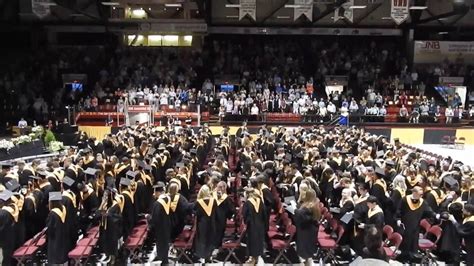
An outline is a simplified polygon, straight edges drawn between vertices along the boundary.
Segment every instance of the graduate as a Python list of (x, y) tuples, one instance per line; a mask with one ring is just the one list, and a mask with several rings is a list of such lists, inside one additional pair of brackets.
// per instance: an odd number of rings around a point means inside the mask
[(67, 215), (66, 220), (67, 225), (69, 226), (68, 231), (70, 232), (69, 245), (68, 249), (71, 250), (75, 247), (78, 237), (78, 232), (79, 228), (77, 222), (77, 216), (76, 216), (78, 208), (77, 204), (76, 195), (72, 189), (76, 182), (71, 177), (65, 176), (62, 183), (63, 190), (62, 195), (62, 202), (66, 209), (67, 213), (72, 215)]
[(452, 214), (449, 216), (449, 220), (456, 225), (456, 230), (457, 228), (458, 233), (464, 241), (465, 245), (465, 249), (467, 254), (466, 259), (466, 266), (470, 266), (474, 265), (474, 204), (465, 204), (463, 212), (464, 218), (462, 223), (458, 223), (455, 218)]
[(216, 210), (215, 233), (216, 234), (215, 241), (215, 247), (219, 247), (222, 243), (224, 236), (227, 223), (227, 220), (232, 218), (235, 213), (235, 207), (230, 197), (229, 198), (226, 192), (227, 190), (227, 185), (224, 181), (220, 181), (217, 185), (215, 190), (212, 195), (216, 203)]
[(171, 235), (171, 239), (176, 239), (181, 233), (185, 227), (185, 223), (186, 217), (192, 210), (193, 205), (188, 203), (188, 202), (179, 192), (179, 184), (173, 182), (168, 185), (168, 194), (171, 200), (171, 207), (170, 205), (171, 213), (171, 222), (172, 226)]
[[(68, 255), (70, 246), (69, 241), (70, 234), (69, 232), (70, 226), (66, 222), (66, 218), (68, 214), (66, 208), (62, 203), (62, 197), (61, 192), (50, 192), (49, 197), (49, 206), (50, 212), (48, 216), (46, 225), (47, 229), (46, 233), (47, 239), (47, 257), (49, 265), (67, 265), (68, 261)], [(71, 213), (70, 215), (75, 215)]]
[(119, 247), (119, 240), (122, 236), (123, 229), (122, 228), (122, 214), (124, 207), (124, 197), (117, 192), (115, 188), (107, 188), (104, 193), (99, 209), (100, 216), (99, 237), (99, 241), (103, 254), (102, 258), (99, 258), (99, 262), (104, 263), (109, 263), (113, 266), (118, 255)]
[(168, 255), (169, 247), (171, 240), (170, 235), (171, 237), (171, 200), (169, 195), (165, 194), (165, 184), (162, 182), (158, 182), (154, 187), (154, 196), (155, 200), (152, 204), (151, 210), (151, 214), (147, 217), (150, 230), (152, 233), (152, 237), (156, 245), (156, 256), (155, 261), (157, 260), (161, 261), (161, 265), (168, 265)]
[(316, 193), (313, 189), (309, 188), (305, 193), (299, 208), (295, 210), (293, 218), (296, 226), (296, 250), (299, 257), (303, 259), (305, 265), (311, 265), (313, 254), (316, 254), (316, 245), (319, 223), (321, 217), (321, 213), (319, 205), (319, 200), (316, 196)]
[(194, 208), (196, 215), (196, 235), (194, 241), (194, 248), (196, 256), (200, 259), (202, 263), (204, 261), (208, 262), (215, 247), (215, 241), (216, 233), (215, 235), (216, 209), (216, 203), (213, 197), (212, 197), (210, 188), (206, 185), (204, 185), (200, 188)]
[(368, 227), (375, 226), (381, 232), (385, 223), (384, 220), (384, 215), (383, 211), (378, 204), (378, 199), (374, 196), (369, 196), (366, 201), (367, 207), (368, 205), (368, 210), (367, 214), (366, 221), (365, 223), (359, 224), (359, 228), (362, 228), (367, 229)]
[(0, 251), (3, 254), (1, 264), (2, 266), (9, 265), (15, 265), (16, 263), (12, 257), (15, 247), (16, 237), (15, 232), (15, 228), (18, 221), (19, 210), (12, 200), (13, 194), (10, 190), (3, 190), (0, 194)]
[(407, 258), (410, 262), (413, 259), (418, 249), (418, 241), (420, 228), (419, 223), (424, 218), (431, 218), (435, 217), (435, 214), (422, 198), (423, 192), (422, 188), (416, 185), (412, 190), (412, 194), (404, 197), (401, 202), (397, 216), (398, 217), (397, 226), (403, 230), (403, 241), (400, 247), (402, 253), (400, 256), (403, 258)]
[[(124, 205), (122, 213), (123, 219), (123, 238), (125, 242), (133, 229), (135, 225), (137, 220), (137, 216), (136, 209), (134, 203), (134, 192), (133, 192), (131, 180), (127, 178), (122, 178), (120, 181), (120, 193), (124, 199)], [(127, 177), (135, 178), (135, 172), (128, 171)]]
[(265, 233), (266, 235), (265, 226), (265, 214), (264, 205), (261, 198), (258, 193), (255, 189), (251, 188), (246, 191), (246, 200), (243, 205), (242, 216), (247, 228), (246, 232), (247, 236), (247, 249), (249, 257), (248, 261), (245, 263), (254, 264), (254, 265), (258, 262), (258, 258), (263, 255), (264, 249)]

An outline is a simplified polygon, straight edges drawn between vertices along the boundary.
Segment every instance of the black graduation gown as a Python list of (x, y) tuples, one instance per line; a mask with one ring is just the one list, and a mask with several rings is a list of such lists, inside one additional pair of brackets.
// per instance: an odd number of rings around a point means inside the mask
[[(459, 257), (461, 246), (461, 238), (458, 233), (455, 224), (448, 220), (441, 220), (442, 235), (440, 240), (438, 244), (440, 255), (444, 258), (443, 260), (447, 263), (459, 262), (460, 258)], [(462, 222), (463, 204), (460, 198), (456, 201), (449, 199), (445, 200), (444, 202), (440, 204), (440, 210), (444, 211), (446, 210), (455, 217), (457, 222)]]
[(189, 207), (193, 204), (189, 204), (186, 198), (179, 194), (177, 194), (173, 196), (175, 197), (171, 197), (172, 202), (171, 207), (171, 221), (172, 227), (171, 238), (172, 242), (176, 237), (180, 235), (184, 228), (187, 214), (193, 209)]
[(39, 190), (35, 190), (26, 196), (24, 200), (23, 211), (25, 218), (25, 239), (29, 239), (38, 233), (43, 229), (45, 222), (39, 220), (40, 216), (38, 214), (38, 206), (41, 202), (42, 192)]
[(263, 255), (265, 237), (266, 233), (265, 228), (265, 221), (264, 206), (260, 199), (255, 200), (259, 204), (255, 204), (259, 207), (255, 207), (248, 199), (243, 205), (243, 218), (245, 223), (247, 227), (246, 234), (247, 248), (249, 256), (256, 257)]
[(215, 226), (216, 216), (216, 203), (214, 199), (210, 198), (196, 201), (194, 208), (196, 215), (196, 235), (194, 241), (194, 248), (196, 256), (200, 258), (209, 258), (211, 255), (215, 247), (216, 230)]
[(460, 236), (464, 241), (465, 245), (465, 249), (467, 253), (466, 261), (466, 265), (470, 266), (474, 265), (474, 216), (472, 216), (465, 219), (464, 219), (462, 224), (457, 223), (456, 226), (457, 231)]
[(226, 195), (222, 195), (220, 200), (216, 195), (218, 194), (214, 193), (214, 198), (217, 204), (216, 209), (215, 234), (216, 232), (215, 242), (215, 246), (218, 247), (220, 246), (224, 237), (227, 223), (227, 219), (231, 218), (235, 212), (235, 208), (230, 198)]
[(375, 211), (374, 213), (370, 213), (372, 212), (369, 210), (365, 226), (366, 231), (368, 228), (375, 226), (381, 232), (385, 224), (384, 218), (384, 214), (382, 210), (380, 208), (380, 212)]
[(101, 219), (100, 227), (99, 242), (101, 246), (104, 253), (108, 256), (118, 256), (118, 241), (122, 235), (123, 227), (122, 211), (123, 197), (119, 200), (114, 202), (112, 206), (108, 208), (105, 214)]
[(311, 258), (316, 251), (316, 245), (315, 245), (318, 232), (318, 222), (314, 220), (313, 215), (311, 210), (307, 208), (301, 208), (296, 210), (293, 217), (296, 227), (296, 247), (298, 256), (304, 259)]
[(354, 209), (353, 220), (351, 220), (347, 226), (346, 231), (348, 231), (352, 246), (355, 252), (360, 255), (362, 254), (362, 250), (364, 246), (363, 240), (365, 235), (363, 234), (364, 230), (358, 228), (358, 224), (365, 223), (367, 218), (368, 208), (366, 201), (367, 197), (361, 198), (355, 203)]
[(149, 177), (145, 177), (145, 173), (140, 173), (140, 179), (136, 182), (137, 186), (136, 193), (135, 191), (134, 197), (135, 197), (137, 213), (141, 214), (142, 213), (148, 213), (152, 202), (153, 190), (151, 179)]
[(75, 195), (74, 193), (68, 190), (64, 191), (63, 192), (63, 205), (65, 206), (66, 210), (69, 215), (66, 216), (66, 224), (67, 224), (69, 228), (68, 229), (69, 233), (70, 233), (68, 250), (72, 250), (76, 245), (76, 244), (78, 237), (78, 233), (77, 214), (76, 216), (77, 211)]
[(46, 234), (47, 238), (47, 254), (48, 264), (62, 264), (67, 262), (68, 260), (69, 235), (68, 230), (69, 226), (66, 222), (67, 212), (65, 207), (62, 207), (62, 209), (54, 208), (50, 213), (47, 220), (47, 225), (48, 229)]
[(154, 240), (156, 244), (157, 254), (157, 258), (163, 262), (168, 262), (168, 256), (169, 244), (171, 240), (171, 218), (170, 201), (169, 197), (160, 197), (160, 199), (153, 202), (151, 210), (151, 219), (149, 223), (150, 228), (153, 233)]
[(136, 209), (134, 203), (134, 199), (133, 195), (129, 192), (128, 191), (124, 191), (123, 190), (122, 195), (124, 198), (124, 206), (122, 214), (123, 220), (123, 238), (125, 242), (126, 240), (133, 229), (135, 225), (137, 220), (137, 216)]
[(269, 188), (265, 186), (261, 191), (264, 201), (265, 209), (264, 207), (265, 215), (265, 231), (267, 232), (269, 228), (269, 222), (271, 211), (272, 210), (274, 205), (274, 201), (273, 196)]
[(424, 201), (423, 199), (420, 199), (420, 203), (410, 208), (411, 203), (410, 205), (407, 200), (411, 200), (411, 195), (403, 198), (401, 202), (397, 217), (400, 217), (402, 223), (404, 224), (405, 228), (403, 235), (404, 236), (403, 241), (400, 247), (401, 252), (407, 252), (414, 253), (418, 250), (419, 226), (420, 221), (424, 218), (430, 218), (435, 216), (435, 213), (431, 209)]
[(12, 256), (14, 251), (16, 239), (15, 238), (15, 228), (16, 222), (13, 216), (15, 212), (13, 208), (9, 207), (4, 207), (0, 209), (0, 247), (3, 251), (3, 259), (2, 266), (9, 265), (16, 265), (13, 261)]
[(91, 189), (88, 190), (90, 191), (86, 193), (82, 193), (82, 207), (83, 207), (80, 211), (80, 225), (79, 225), (82, 231), (85, 232), (89, 226), (90, 225), (97, 222), (96, 212), (99, 207), (100, 203), (100, 201), (95, 192)]
[(385, 212), (385, 221), (386, 223), (394, 228), (396, 227), (396, 217), (395, 217), (399, 208), (401, 201), (405, 195), (405, 191), (398, 189), (394, 189), (391, 193), (386, 205)]

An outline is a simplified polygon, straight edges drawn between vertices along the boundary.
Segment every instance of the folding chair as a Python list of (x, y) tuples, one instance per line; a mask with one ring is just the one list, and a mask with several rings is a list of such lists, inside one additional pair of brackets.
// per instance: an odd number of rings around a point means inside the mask
[(231, 256), (236, 260), (238, 264), (243, 264), (235, 254), (235, 250), (241, 246), (241, 242), (246, 231), (246, 226), (243, 222), (240, 226), (239, 231), (239, 236), (237, 240), (233, 241), (229, 241), (225, 242), (222, 244), (222, 248), (227, 251), (228, 251), (228, 253), (223, 262), (224, 265), (227, 261), (228, 261)]
[(458, 149), (464, 149), (466, 139), (464, 138), (466, 137), (462, 137), (458, 138), (455, 142), (455, 148)]
[(338, 228), (337, 229), (337, 239), (335, 240), (331, 238), (319, 238), (318, 236), (318, 241), (320, 248), (317, 255), (319, 258), (319, 251), (325, 254), (324, 258), (323, 256), (323, 261), (326, 261), (327, 259), (331, 259), (332, 263), (337, 265), (338, 263), (337, 259), (335, 255), (335, 251), (338, 247), (339, 245), (338, 244), (343, 235), (345, 230), (343, 226), (339, 224)]
[(193, 265), (193, 260), (185, 253), (193, 248), (193, 243), (196, 231), (196, 225), (195, 223), (191, 231), (191, 234), (188, 239), (183, 239), (179, 237), (174, 241), (173, 246), (177, 251), (176, 263), (177, 262), (178, 262), (180, 258), (184, 256), (189, 263)]
[(289, 225), (287, 229), (286, 230), (289, 235), (286, 240), (274, 239), (270, 239), (271, 246), (273, 250), (279, 251), (279, 253), (275, 259), (273, 263), (273, 265), (277, 263), (279, 259), (283, 257), (289, 264), (293, 264), (292, 263), (285, 254), (284, 254), (287, 249), (291, 247), (291, 243), (293, 240), (294, 236), (296, 232), (296, 227), (293, 225)]
[(422, 253), (421, 265), (430, 265), (435, 264), (436, 260), (432, 257), (431, 252), (437, 248), (437, 244), (441, 237), (442, 233), (442, 228), (439, 226), (435, 225), (430, 228), (426, 235), (427, 237), (431, 235), (434, 237), (434, 241), (432, 241), (427, 238), (420, 238), (418, 241), (418, 245), (419, 249)]
[(426, 236), (426, 235), (430, 229), (431, 228), (431, 224), (429, 223), (427, 219), (422, 219), (419, 224), (422, 229), (423, 229), (423, 233), (420, 233), (420, 238), (425, 238)]
[(442, 146), (447, 147), (449, 147), (450, 141), (450, 136), (448, 135), (446, 135), (442, 137), (441, 142)]
[(383, 235), (386, 237), (383, 239), (389, 240), (391, 236), (394, 232), (394, 229), (389, 225), (385, 225), (383, 228)]
[(398, 250), (403, 240), (403, 238), (399, 233), (395, 232), (394, 234), (393, 232), (387, 240), (391, 246), (387, 245), (389, 244), (384, 244), (383, 249), (384, 247), (385, 252), (390, 259), (395, 259), (398, 255)]

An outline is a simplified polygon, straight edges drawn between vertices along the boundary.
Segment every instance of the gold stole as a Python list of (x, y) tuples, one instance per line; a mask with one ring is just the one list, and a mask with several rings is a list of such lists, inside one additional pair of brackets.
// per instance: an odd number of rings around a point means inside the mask
[[(146, 172), (142, 171), (141, 170), (140, 175), (142, 181), (145, 185), (150, 184), (152, 183), (151, 179), (152, 178), (148, 175), (144, 173)], [(149, 182), (146, 182), (147, 181)]]
[(382, 209), (378, 206), (376, 206), (373, 210), (371, 209), (368, 210), (368, 218), (370, 218), (374, 215), (379, 213), (383, 213)]
[(366, 200), (368, 200), (366, 199), (370, 196), (368, 194), (363, 197), (358, 198), (358, 199), (353, 203), (358, 204)]
[(70, 199), (75, 209), (76, 207), (77, 209), (76, 202), (76, 197), (74, 193), (70, 191), (66, 190), (65, 192), (64, 190), (62, 195)]
[(23, 170), (23, 171), (28, 170), (33, 174), (31, 175), (35, 175), (35, 172), (33, 168), (29, 166), (25, 166)]
[(405, 190), (404, 190), (400, 188), (396, 188), (396, 189), (400, 194), (400, 195), (402, 198), (405, 197), (406, 193)]
[(93, 161), (94, 159), (94, 157), (90, 156), (88, 156), (88, 157), (84, 159), (84, 165), (86, 165)]
[(134, 201), (134, 197), (132, 193), (133, 192), (128, 191), (124, 190), (126, 191), (122, 191), (123, 196), (124, 195), (127, 195), (130, 199), (133, 205)]
[[(180, 177), (184, 179), (185, 179), (186, 183), (188, 188), (190, 188), (190, 181), (188, 177), (187, 176), (187, 175), (186, 175), (181, 174), (177, 176)], [(177, 179), (180, 181), (181, 183), (181, 179)]]
[(409, 176), (407, 179), (408, 183), (412, 186), (414, 186), (420, 181), (418, 177), (418, 176), (414, 178), (416, 179), (412, 180)]
[(121, 195), (116, 195), (114, 199), (114, 204), (112, 206), (116, 204), (118, 205), (121, 213), (123, 212), (124, 205), (125, 201), (124, 203), (124, 197)]
[(52, 212), (58, 215), (58, 216), (61, 220), (62, 224), (63, 223), (65, 222), (66, 214), (66, 208), (63, 206), (61, 211), (59, 208), (54, 208), (50, 211)]
[(59, 169), (55, 169), (53, 172), (53, 173), (57, 178), (61, 183), (64, 177), (65, 173), (63, 170)]
[(91, 186), (89, 185), (87, 185), (87, 192), (83, 193), (81, 190), (81, 198), (82, 200), (86, 200), (91, 194), (95, 192)]
[(473, 215), (469, 217), (464, 219), (463, 222), (463, 224), (470, 222), (474, 222), (474, 215)]
[(197, 201), (201, 207), (202, 207), (205, 212), (207, 216), (211, 216), (211, 212), (212, 213), (214, 199), (212, 197), (208, 199), (210, 200), (209, 201), (207, 205), (204, 201), (204, 199), (198, 199)]
[[(169, 197), (168, 196), (164, 196), (162, 197), (161, 197), (157, 200), (162, 206), (167, 215), (169, 215), (169, 213), (171, 205), (171, 201)], [(163, 199), (167, 199), (168, 201), (169, 202), (165, 202), (165, 200)]]
[(378, 184), (379, 185), (383, 188), (384, 192), (385, 193), (386, 193), (386, 189), (387, 190), (385, 181), (381, 179), (377, 179), (374, 183), (374, 185)]
[(72, 165), (67, 169), (71, 169), (75, 174), (76, 178), (78, 177), (78, 170)]
[(46, 181), (46, 182), (43, 183), (39, 185), (40, 189), (41, 189), (49, 185), (50, 185), (50, 183)]
[(342, 161), (342, 158), (340, 157), (333, 157), (332, 159), (338, 164), (336, 165), (341, 165)]
[(122, 165), (124, 164), (120, 165), (114, 169), (115, 175), (117, 175), (124, 170), (127, 166), (128, 165)]
[(170, 209), (171, 207), (172, 212), (175, 212), (179, 202), (179, 194), (176, 194), (171, 202)]
[(253, 199), (255, 198), (249, 198), (248, 200), (253, 206), (256, 213), (259, 213), (259, 209), (261, 201), (259, 198)]
[(437, 194), (439, 193), (435, 190), (433, 188), (430, 192), (434, 197), (438, 206), (443, 202), (445, 198), (445, 194), (441, 191), (438, 192), (441, 194)]
[(451, 205), (457, 203), (462, 204), (460, 205), (464, 207), (464, 202), (463, 202), (461, 197), (458, 197), (456, 200), (448, 204), (448, 209), (449, 209)]
[(217, 206), (220, 206), (221, 203), (225, 201), (228, 196), (226, 193), (222, 194), (220, 200), (218, 197), (217, 192), (213, 192), (213, 197), (216, 201), (217, 202)]
[(8, 212), (12, 217), (16, 224), (18, 222), (19, 214), (19, 210), (17, 206), (15, 205), (12, 206), (14, 207), (10, 206), (6, 206), (2, 207), (2, 210), (4, 210)]
[(34, 196), (31, 194), (30, 194), (24, 198), (26, 199), (24, 200), (29, 199), (31, 200), (33, 204), (34, 209), (35, 213), (37, 209), (36, 202), (36, 200)]
[(420, 198), (418, 203), (416, 204), (412, 202), (412, 195), (408, 195), (410, 196), (406, 196), (406, 200), (409, 207), (412, 211), (414, 211), (418, 209), (420, 206), (421, 208), (422, 202), (423, 204), (423, 200), (424, 199)]

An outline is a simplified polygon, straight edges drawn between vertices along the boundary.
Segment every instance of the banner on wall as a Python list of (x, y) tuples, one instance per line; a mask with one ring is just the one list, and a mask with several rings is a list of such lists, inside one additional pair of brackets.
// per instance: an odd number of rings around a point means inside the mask
[(391, 18), (395, 21), (397, 25), (399, 25), (406, 21), (409, 17), (409, 0), (391, 0)]
[(296, 20), (303, 15), (310, 21), (314, 20), (313, 19), (312, 13), (313, 15), (313, 0), (295, 0), (295, 5), (298, 7), (295, 7), (294, 12), (294, 20)]
[(47, 16), (51, 13), (50, 6), (54, 4), (49, 0), (31, 0), (32, 2), (32, 13), (39, 17), (39, 18), (43, 18)]
[(256, 20), (256, 0), (240, 0), (239, 16), (239, 20), (241, 20), (247, 15), (248, 15), (254, 20)]
[(463, 42), (441, 41), (415, 41), (414, 50), (414, 63), (441, 63), (447, 59), (451, 62), (460, 61), (471, 64), (474, 63), (474, 42)]
[(336, 22), (340, 19), (345, 19), (350, 22), (353, 23), (353, 20), (354, 16), (352, 6), (354, 6), (354, 0), (349, 0), (336, 9), (334, 15), (334, 22)]

